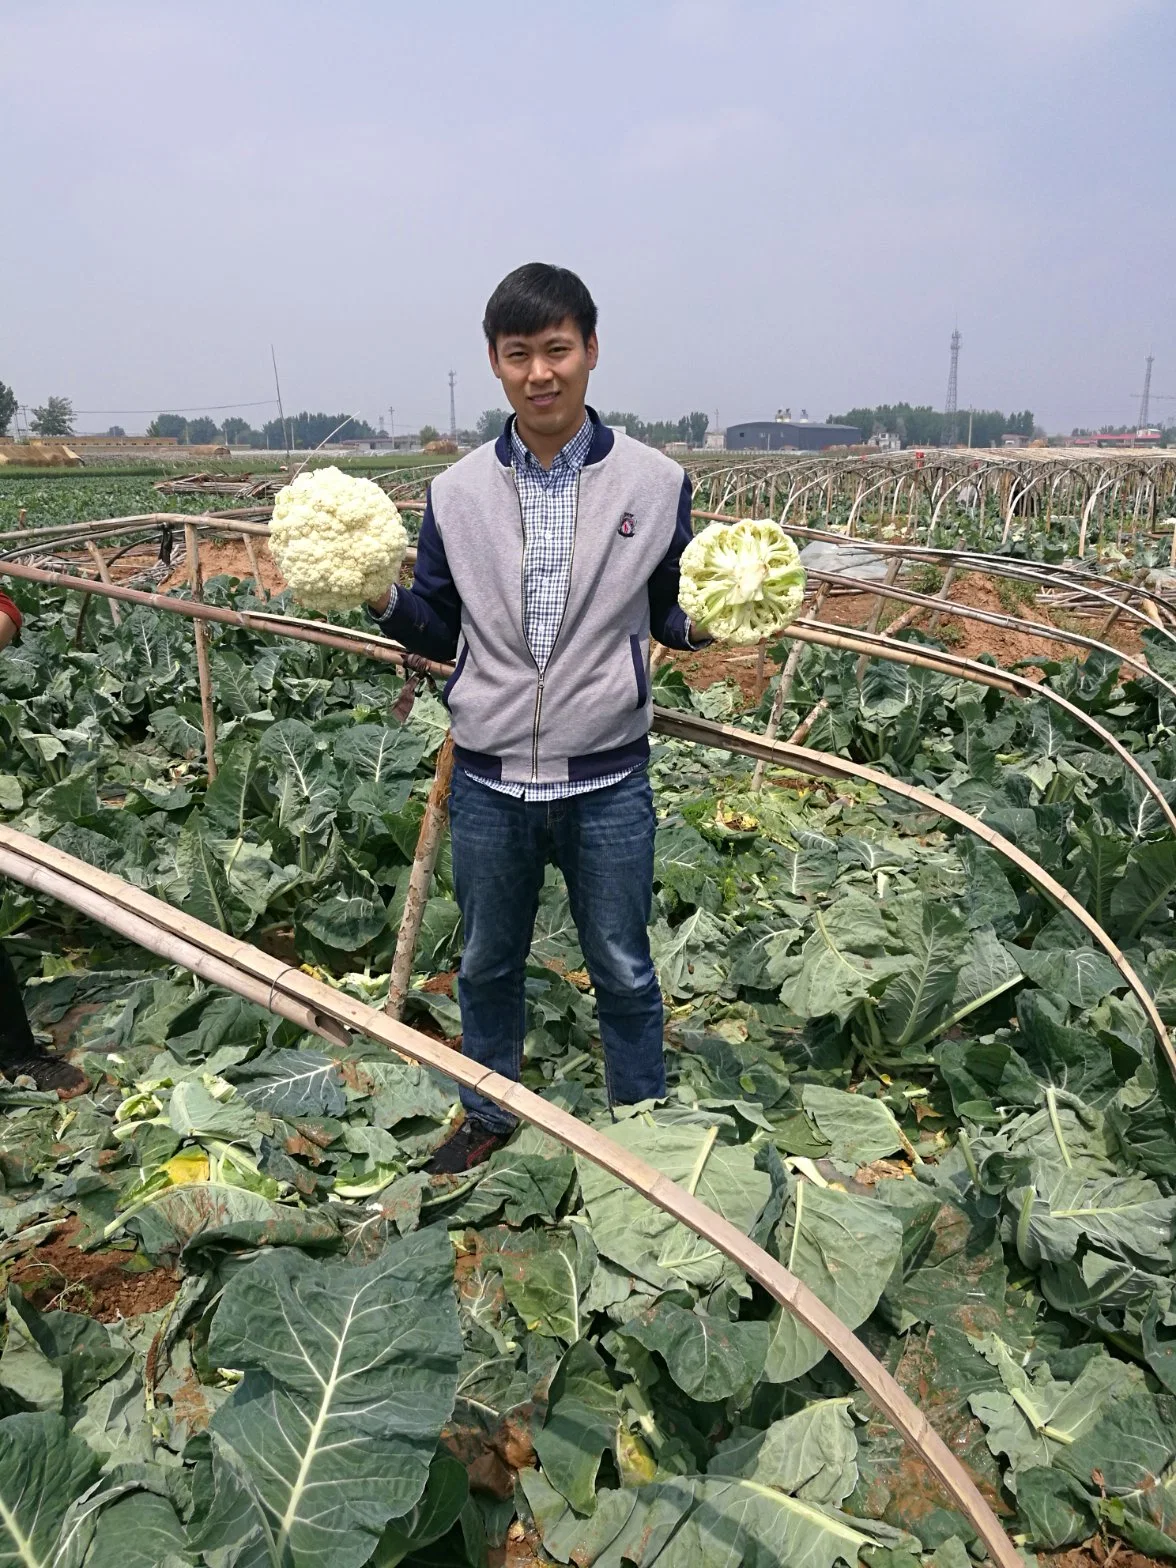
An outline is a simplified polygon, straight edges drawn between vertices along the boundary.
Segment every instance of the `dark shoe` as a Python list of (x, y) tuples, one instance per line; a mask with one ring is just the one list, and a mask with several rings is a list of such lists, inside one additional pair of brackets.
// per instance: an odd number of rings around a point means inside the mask
[(89, 1086), (89, 1081), (84, 1073), (64, 1059), (44, 1054), (40, 1054), (26, 1060), (10, 1064), (0, 1064), (5, 1075), (10, 1081), (21, 1075), (32, 1078), (38, 1090), (45, 1092), (56, 1091), (61, 1099), (69, 1099), (85, 1091)]
[(434, 1175), (462, 1173), (488, 1161), (492, 1154), (507, 1143), (511, 1133), (496, 1131), (480, 1121), (467, 1118), (453, 1136), (444, 1143), (425, 1167), (427, 1173)]

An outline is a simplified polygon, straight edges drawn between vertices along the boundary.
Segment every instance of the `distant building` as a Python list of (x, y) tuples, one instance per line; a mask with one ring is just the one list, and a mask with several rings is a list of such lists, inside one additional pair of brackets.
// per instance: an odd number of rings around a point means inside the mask
[(726, 439), (725, 432), (719, 429), (707, 429), (704, 444), (706, 450), (725, 450)]
[(1068, 444), (1076, 446), (1125, 446), (1154, 447), (1159, 446), (1162, 440), (1162, 432), (1159, 428), (1149, 427), (1121, 433), (1099, 432), (1092, 435), (1072, 437)]
[(820, 451), (831, 447), (855, 445), (861, 442), (862, 432), (856, 427), (838, 424), (824, 424), (802, 420), (778, 419), (750, 422), (726, 427), (725, 444), (728, 450), (783, 450)]
[(877, 431), (868, 438), (865, 444), (883, 451), (897, 451), (902, 449), (902, 441), (900, 436), (895, 432)]
[(679, 440), (666, 442), (662, 449), (667, 455), (682, 455), (686, 453), (691, 449), (688, 442)]
[(1011, 432), (1005, 432), (1001, 438), (1003, 448), (1015, 448), (1027, 445), (1029, 438), (1021, 433)]

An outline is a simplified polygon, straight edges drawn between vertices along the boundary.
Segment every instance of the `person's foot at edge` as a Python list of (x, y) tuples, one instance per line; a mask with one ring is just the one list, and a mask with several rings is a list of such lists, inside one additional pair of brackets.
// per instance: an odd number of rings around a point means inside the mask
[(56, 1092), (60, 1099), (67, 1100), (84, 1092), (89, 1086), (89, 1080), (83, 1072), (64, 1059), (42, 1053), (20, 1062), (2, 1065), (3, 1074), (11, 1081), (19, 1076), (27, 1076), (33, 1080), (38, 1090), (45, 1092)]
[(498, 1132), (479, 1120), (467, 1117), (460, 1127), (440, 1148), (424, 1168), (429, 1175), (456, 1174), (470, 1170), (486, 1161), (510, 1139), (511, 1132)]

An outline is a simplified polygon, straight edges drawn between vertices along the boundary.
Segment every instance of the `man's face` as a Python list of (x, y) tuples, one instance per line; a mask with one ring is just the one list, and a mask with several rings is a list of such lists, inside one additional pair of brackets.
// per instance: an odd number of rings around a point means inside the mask
[(501, 336), (489, 349), (490, 363), (523, 427), (542, 434), (555, 435), (580, 424), (589, 376), (598, 361), (598, 343), (594, 332), (585, 343), (574, 320), (570, 317), (551, 327), (529, 336)]

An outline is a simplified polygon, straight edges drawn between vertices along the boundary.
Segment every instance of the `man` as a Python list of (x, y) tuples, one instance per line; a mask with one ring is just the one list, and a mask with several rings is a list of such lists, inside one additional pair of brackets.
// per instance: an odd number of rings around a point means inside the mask
[[(605, 426), (585, 402), (589, 375), (598, 362), (597, 310), (583, 281), (564, 268), (534, 263), (511, 272), (490, 296), (483, 323), (491, 366), (515, 412), (501, 436), (466, 456), (433, 482), (422, 521), (413, 589), (394, 588), (369, 607), (384, 632), (420, 655), (458, 662), (445, 688), (456, 755), (450, 809), (455, 889), (466, 934), (459, 985), (465, 1054), (508, 1078), (519, 1079), (526, 1026), (525, 967), (547, 862), (561, 868), (596, 998), (610, 1105), (664, 1096), (663, 1003), (648, 944), (655, 822), (647, 765), (651, 716), (650, 636), (675, 649), (701, 646), (678, 602), (679, 556), (691, 537), (690, 480), (671, 459)], [(429, 1167), (444, 1172), (470, 1169), (507, 1140), (515, 1119), (476, 1092), (461, 1090), (465, 1121)]]
[[(0, 1071), (10, 1080), (21, 1074), (31, 1077), (40, 1090), (56, 1090), (64, 1099), (86, 1087), (87, 1080), (80, 1071), (67, 1062), (49, 1055), (38, 1047), (29, 1024), (15, 973), (6, 952), (0, 946)], [(20, 611), (11, 599), (0, 591), (0, 650), (6, 648), (18, 636), (22, 623)]]

